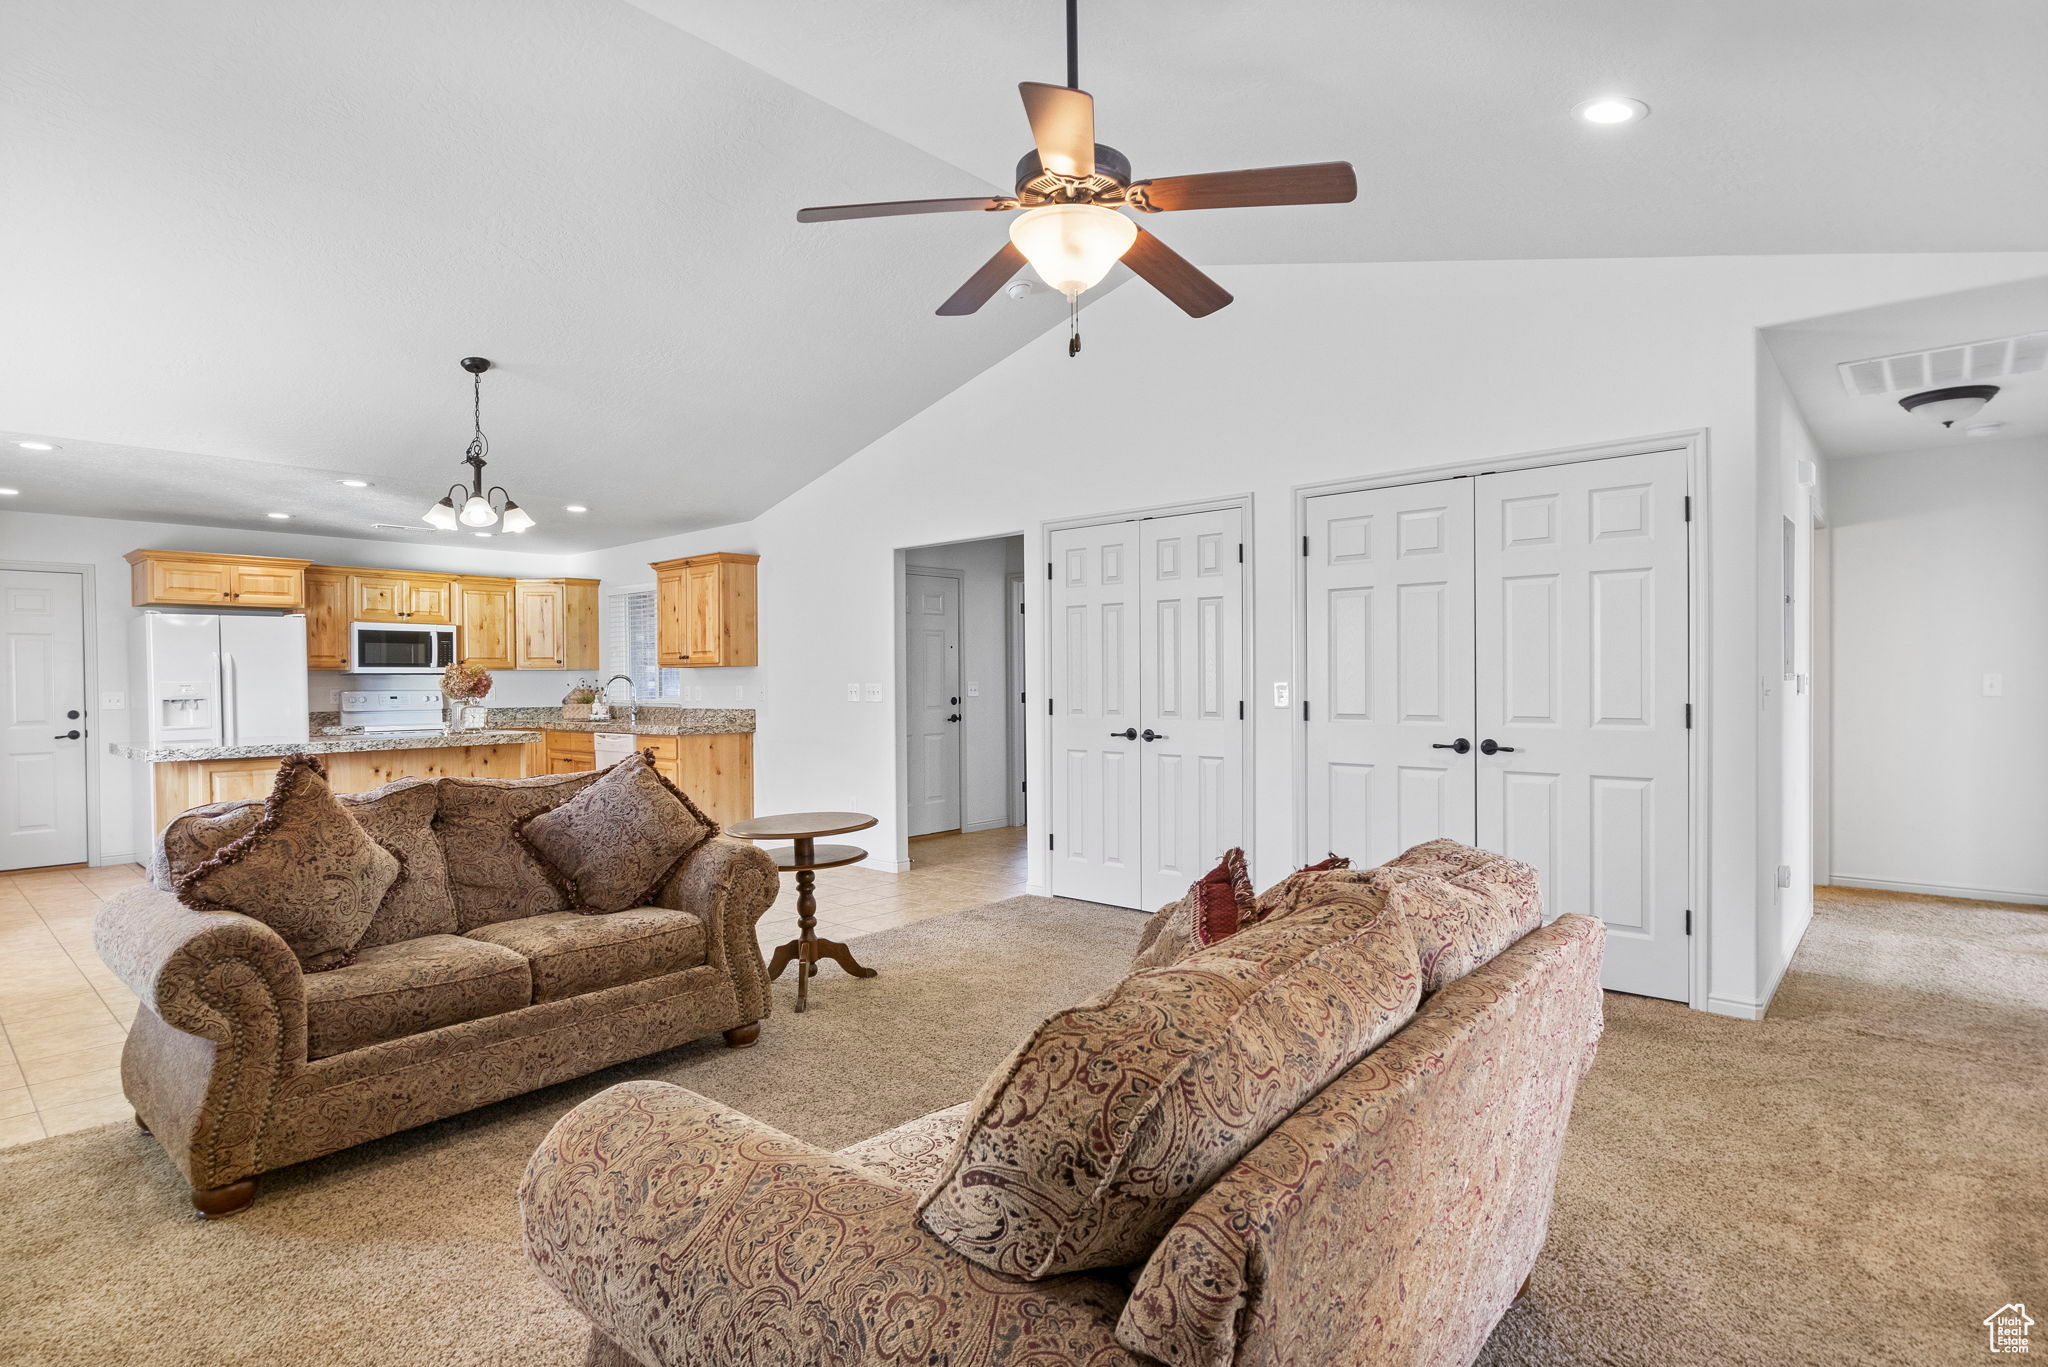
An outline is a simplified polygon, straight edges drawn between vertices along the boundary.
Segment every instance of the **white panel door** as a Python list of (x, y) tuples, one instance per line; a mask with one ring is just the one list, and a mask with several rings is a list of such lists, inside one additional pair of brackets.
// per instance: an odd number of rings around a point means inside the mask
[(1585, 912), (1607, 923), (1606, 987), (1681, 1001), (1689, 997), (1689, 957), (1685, 920), (1689, 896), (1688, 587), (1685, 456), (1672, 451), (1485, 475), (1476, 478), (1478, 827), (1477, 844), (1532, 863), (1542, 872), (1546, 915)]
[(1051, 773), (1049, 885), (1057, 895), (1130, 907), (1142, 906), (1140, 751), (1141, 712), (1139, 523), (1122, 522), (1056, 531), (1051, 537), (1048, 594)]
[(912, 837), (959, 829), (961, 817), (960, 764), (960, 580), (951, 576), (910, 572), (906, 576), (908, 834)]
[(1179, 897), (1230, 848), (1244, 843), (1243, 780), (1243, 623), (1242, 511), (1232, 509), (1143, 520), (1139, 525), (1142, 575), (1141, 670), (1144, 702), (1139, 719), (1143, 801), (1141, 907), (1153, 907)]
[(1362, 867), (1376, 865), (1425, 840), (1446, 836), (1470, 843), (1474, 835), (1472, 480), (1459, 479), (1322, 496), (1307, 500), (1307, 675), (1301, 692), (1306, 708), (1306, 847), (1311, 860), (1335, 851)]
[(0, 571), (0, 693), (0, 710), (4, 710), (4, 734), (0, 734), (0, 871), (84, 862), (88, 852), (85, 793), (86, 736), (81, 575), (67, 572)]

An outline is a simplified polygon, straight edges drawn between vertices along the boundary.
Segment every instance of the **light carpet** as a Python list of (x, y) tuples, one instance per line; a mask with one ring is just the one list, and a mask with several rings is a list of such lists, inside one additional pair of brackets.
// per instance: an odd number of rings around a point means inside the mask
[[(1979, 1319), (2011, 1299), (2048, 1301), (2043, 1255), (2048, 1126), (2043, 1002), (2048, 1002), (2048, 915), (2008, 907), (1831, 890), (1766, 1022), (1740, 1023), (1610, 993), (1608, 1034), (1575, 1111), (1549, 1244), (1528, 1297), (1497, 1330), (1482, 1361), (1510, 1365), (1977, 1361), (1985, 1350)], [(882, 976), (858, 983), (826, 968), (808, 1014), (796, 1017), (788, 982), (755, 1050), (696, 1044), (272, 1175), (251, 1211), (211, 1225), (195, 1219), (154, 1141), (118, 1125), (0, 1151), (0, 1354), (5, 1363), (576, 1367), (585, 1327), (528, 1272), (519, 1253), (515, 1188), (525, 1160), (555, 1118), (582, 1099), (625, 1078), (655, 1077), (689, 1086), (814, 1143), (832, 1148), (967, 1097), (1037, 1019), (1113, 983), (1127, 964), (1140, 918), (1089, 904), (1023, 897), (861, 938), (858, 950)]]

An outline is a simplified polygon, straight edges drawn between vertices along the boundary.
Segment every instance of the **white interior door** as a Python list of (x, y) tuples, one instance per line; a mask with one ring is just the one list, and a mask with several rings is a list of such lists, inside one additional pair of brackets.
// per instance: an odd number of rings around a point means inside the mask
[(1589, 913), (1607, 923), (1606, 987), (1683, 1001), (1689, 997), (1689, 958), (1685, 923), (1689, 885), (1688, 608), (1685, 456), (1671, 451), (1484, 475), (1475, 479), (1478, 541), (1478, 844), (1536, 865), (1542, 874), (1546, 913)]
[(86, 742), (82, 576), (74, 572), (0, 571), (0, 639), (4, 639), (5, 657), (0, 663), (0, 688), (4, 688), (4, 751), (0, 756), (0, 871), (84, 862), (88, 852), (85, 792)]
[(1231, 847), (1243, 844), (1243, 626), (1242, 511), (1231, 509), (1142, 520), (1140, 526), (1142, 688), (1139, 751), (1142, 768), (1141, 906), (1152, 907), (1179, 897)]
[(908, 802), (908, 835), (915, 836), (959, 829), (961, 819), (960, 762), (960, 581), (956, 577), (912, 571), (906, 574)]
[(1049, 879), (1057, 895), (1132, 907), (1141, 906), (1140, 785), (1141, 712), (1139, 523), (1121, 522), (1056, 531), (1050, 538), (1051, 569), (1048, 586), (1051, 765)]
[(1362, 867), (1381, 863), (1413, 845), (1437, 837), (1474, 840), (1473, 611), (1472, 480), (1456, 479), (1322, 496), (1307, 500), (1307, 671), (1302, 700), (1306, 705), (1306, 827), (1309, 858), (1335, 851)]

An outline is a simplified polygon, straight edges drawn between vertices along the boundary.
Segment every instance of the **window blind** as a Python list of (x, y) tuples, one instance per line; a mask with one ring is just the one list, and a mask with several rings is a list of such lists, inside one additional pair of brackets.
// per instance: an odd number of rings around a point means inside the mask
[(625, 675), (633, 681), (634, 698), (643, 701), (675, 700), (681, 697), (681, 670), (660, 668), (658, 661), (657, 616), (657, 591), (649, 587), (623, 590), (608, 594), (603, 654), (606, 675)]

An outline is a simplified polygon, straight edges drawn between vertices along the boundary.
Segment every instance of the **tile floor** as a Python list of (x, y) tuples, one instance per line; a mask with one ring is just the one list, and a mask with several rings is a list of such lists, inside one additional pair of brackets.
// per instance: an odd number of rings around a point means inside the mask
[[(117, 1068), (122, 1042), (139, 1003), (100, 962), (92, 949), (91, 920), (101, 902), (145, 877), (140, 866), (78, 867), (0, 873), (0, 1147), (131, 1117)], [(1001, 828), (977, 833), (930, 836), (911, 841), (912, 868), (901, 875), (855, 866), (823, 871), (818, 876), (818, 933), (840, 941), (1020, 894), (1026, 878), (1024, 828)], [(785, 877), (779, 898), (757, 925), (764, 954), (796, 934), (794, 879)]]

